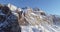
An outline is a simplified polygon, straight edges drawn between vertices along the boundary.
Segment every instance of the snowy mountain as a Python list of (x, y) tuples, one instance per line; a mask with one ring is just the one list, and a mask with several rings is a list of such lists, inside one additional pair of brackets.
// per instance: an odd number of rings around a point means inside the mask
[[(11, 4), (7, 4), (9, 5), (0, 5), (0, 27), (3, 27), (1, 28), (0, 29), (0, 31), (3, 32), (3, 31), (6, 32), (4, 31), (10, 32), (8, 31), (13, 32), (60, 32), (60, 16), (58, 15), (48, 15), (43, 11), (41, 9), (37, 8), (34, 9), (29, 7), (23, 8), (19, 8)], [(11, 30), (10, 28), (11, 26)]]

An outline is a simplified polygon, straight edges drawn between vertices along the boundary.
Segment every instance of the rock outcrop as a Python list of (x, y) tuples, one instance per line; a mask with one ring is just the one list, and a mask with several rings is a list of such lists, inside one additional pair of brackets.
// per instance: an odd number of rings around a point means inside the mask
[(1, 5), (0, 3), (0, 32), (21, 32), (21, 28), (18, 23), (18, 17), (12, 13), (8, 6), (5, 5)]

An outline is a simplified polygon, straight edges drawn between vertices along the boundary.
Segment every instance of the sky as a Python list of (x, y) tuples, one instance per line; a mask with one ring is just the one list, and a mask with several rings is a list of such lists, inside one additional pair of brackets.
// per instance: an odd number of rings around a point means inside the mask
[(16, 6), (21, 8), (24, 7), (28, 6), (32, 8), (38, 7), (39, 8), (46, 12), (48, 14), (53, 14), (60, 15), (60, 0), (0, 0), (1, 5), (2, 4), (6, 4), (10, 3)]

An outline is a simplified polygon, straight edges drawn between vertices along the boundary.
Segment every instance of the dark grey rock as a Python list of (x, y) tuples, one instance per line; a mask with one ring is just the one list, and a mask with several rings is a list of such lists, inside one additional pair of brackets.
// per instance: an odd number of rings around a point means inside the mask
[(1, 12), (0, 15), (0, 32), (21, 32), (21, 29), (19, 25), (17, 16), (16, 16), (13, 14), (11, 12), (7, 6), (3, 6), (5, 7), (0, 7), (1, 8), (0, 11)]

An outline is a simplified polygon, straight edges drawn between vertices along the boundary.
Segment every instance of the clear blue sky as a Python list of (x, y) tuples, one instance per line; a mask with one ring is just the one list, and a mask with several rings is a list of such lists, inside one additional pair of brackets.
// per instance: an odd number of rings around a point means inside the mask
[(11, 3), (12, 4), (18, 7), (23, 7), (28, 6), (34, 8), (34, 7), (38, 7), (45, 11), (46, 12), (50, 14), (55, 14), (60, 15), (60, 0), (0, 0), (0, 3), (5, 4)]

